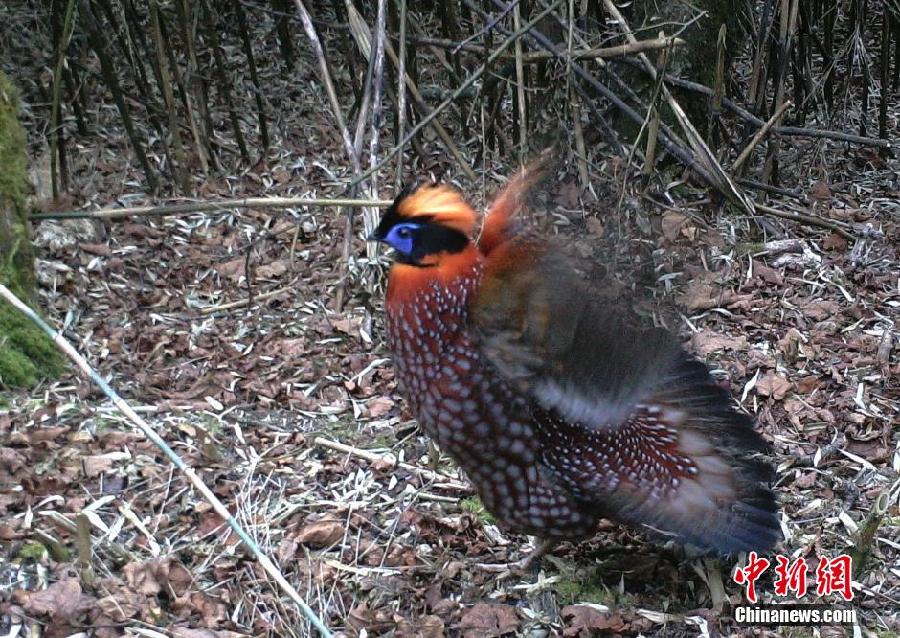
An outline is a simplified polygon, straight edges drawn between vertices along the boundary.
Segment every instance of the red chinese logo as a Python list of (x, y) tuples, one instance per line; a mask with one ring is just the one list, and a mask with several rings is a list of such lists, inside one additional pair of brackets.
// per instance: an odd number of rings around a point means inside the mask
[(775, 594), (778, 596), (786, 596), (793, 592), (798, 599), (802, 597), (806, 594), (807, 586), (807, 578), (808, 566), (804, 558), (797, 558), (792, 564), (787, 557), (778, 554), (776, 557), (777, 564), (775, 568), (776, 576), (774, 584)]
[(733, 579), (737, 584), (746, 585), (746, 593), (748, 601), (755, 604), (757, 601), (755, 586), (756, 581), (768, 568), (771, 562), (767, 559), (758, 557), (755, 551), (751, 551), (748, 556), (748, 562), (746, 567), (737, 569), (734, 574)]
[(820, 557), (816, 572), (816, 580), (817, 584), (816, 593), (820, 595), (828, 595), (834, 593), (840, 594), (845, 601), (851, 601), (854, 596), (851, 587), (852, 565), (850, 555), (841, 555), (830, 560), (825, 557)]
[[(841, 555), (834, 558), (820, 557), (815, 573), (816, 593), (819, 597), (838, 593), (846, 601), (851, 601), (854, 596), (851, 586), (852, 572), (852, 563), (849, 555)], [(774, 590), (775, 596), (784, 597), (792, 594), (801, 599), (807, 593), (807, 577), (809, 569), (805, 559), (800, 557), (793, 561), (782, 555), (776, 555)], [(745, 587), (747, 601), (755, 605), (758, 599), (755, 583), (772, 564), (768, 559), (758, 556), (756, 552), (749, 552), (746, 566), (735, 569), (733, 577), (734, 582)]]

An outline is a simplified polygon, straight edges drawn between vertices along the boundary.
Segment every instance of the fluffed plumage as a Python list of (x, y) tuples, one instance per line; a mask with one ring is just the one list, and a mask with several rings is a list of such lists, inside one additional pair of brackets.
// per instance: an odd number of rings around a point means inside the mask
[(664, 330), (633, 327), (603, 303), (590, 284), (579, 277), (559, 244), (518, 228), (517, 213), (537, 176), (525, 170), (498, 196), (486, 217), (478, 245), (470, 240), (478, 217), (458, 192), (447, 186), (427, 185), (398, 196), (372, 237), (396, 248), (398, 257), (390, 272), (386, 301), (388, 335), (400, 387), (422, 428), (465, 470), (487, 508), (507, 529), (551, 539), (591, 536), (601, 518), (654, 528), (707, 550), (722, 553), (770, 548), (780, 537), (765, 442), (753, 429), (751, 419), (735, 410), (727, 393), (713, 382), (705, 365), (693, 359)]

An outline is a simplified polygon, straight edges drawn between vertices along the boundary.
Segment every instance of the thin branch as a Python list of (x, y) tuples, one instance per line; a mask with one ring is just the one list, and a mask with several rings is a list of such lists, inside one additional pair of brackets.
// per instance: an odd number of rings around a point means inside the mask
[(227, 310), (231, 310), (248, 306), (255, 302), (260, 302), (277, 296), (284, 293), (296, 290), (296, 279), (288, 285), (256, 295), (251, 298), (244, 298), (231, 302), (203, 308), (199, 309), (200, 314), (208, 315)]
[(855, 236), (844, 228), (836, 223), (817, 216), (793, 212), (783, 211), (758, 203), (753, 203), (756, 211), (772, 216), (797, 222), (828, 229), (849, 240), (856, 240)]
[(317, 445), (352, 455), (373, 462), (384, 463), (410, 471), (430, 480), (439, 481), (442, 487), (467, 492), (472, 492), (471, 486), (445, 475), (429, 469), (403, 462), (398, 462), (392, 454), (379, 454), (320, 437), (316, 437), (313, 442)]
[(389, 200), (366, 200), (342, 198), (292, 198), (258, 197), (226, 200), (194, 202), (170, 205), (112, 208), (89, 211), (76, 211), (37, 213), (30, 216), (30, 220), (75, 219), (118, 219), (136, 216), (171, 216), (213, 211), (223, 212), (238, 208), (282, 208), (306, 206), (386, 207), (393, 203)]
[(786, 110), (793, 105), (791, 101), (785, 101), (770, 118), (756, 133), (747, 145), (741, 152), (735, 161), (732, 166), (732, 171), (736, 176), (741, 174), (741, 170), (744, 164), (749, 158), (753, 150), (774, 127), (781, 118)]
[(332, 634), (271, 559), (267, 556), (233, 516), (225, 505), (206, 485), (193, 468), (188, 465), (143, 418), (138, 415), (90, 365), (74, 347), (9, 290), (0, 283), (0, 295), (37, 325), (52, 339), (56, 346), (72, 360), (84, 374), (100, 388), (119, 410), (153, 442), (185, 476), (194, 488), (202, 495), (215, 511), (229, 526), (254, 556), (263, 569), (298, 606), (309, 621), (323, 637), (330, 638)]
[[(830, 130), (791, 126), (777, 126), (772, 130), (776, 134), (787, 137), (803, 137), (828, 139), (884, 148), (888, 148), (891, 144), (889, 140), (867, 137)], [(665, 81), (670, 85), (711, 97), (715, 94), (713, 89), (702, 84), (669, 74), (665, 74)], [(757, 126), (763, 126), (765, 122), (728, 98), (723, 98), (722, 105), (740, 118)], [(626, 57), (615, 60), (630, 66), (644, 69), (637, 61)]]
[[(360, 170), (360, 162), (359, 157), (354, 151), (353, 141), (350, 136), (330, 74), (322, 45), (309, 14), (302, 0), (295, 0), (304, 28), (318, 63), (319, 75), (324, 86), (346, 151), (354, 171), (357, 175)], [(357, 178), (357, 183), (362, 180)]]
[[(571, 59), (610, 59), (650, 51), (669, 48), (671, 46), (683, 46), (686, 42), (682, 38), (660, 38), (644, 40), (607, 47), (573, 49), (570, 55)], [(445, 39), (419, 36), (411, 39), (417, 43), (449, 49), (456, 49), (461, 43)], [(523, 63), (530, 64), (558, 58), (552, 51), (532, 51), (523, 53), (522, 58)], [(473, 53), (485, 53), (485, 46), (476, 44), (464, 44), (462, 50)], [(502, 54), (501, 59), (515, 59), (515, 54)]]

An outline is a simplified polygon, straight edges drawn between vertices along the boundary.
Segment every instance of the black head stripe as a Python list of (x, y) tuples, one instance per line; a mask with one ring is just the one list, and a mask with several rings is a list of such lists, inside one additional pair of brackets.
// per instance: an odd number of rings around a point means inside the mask
[(436, 223), (425, 223), (416, 235), (415, 246), (412, 256), (412, 261), (417, 262), (426, 256), (442, 252), (457, 253), (465, 249), (469, 242), (468, 238), (461, 232)]

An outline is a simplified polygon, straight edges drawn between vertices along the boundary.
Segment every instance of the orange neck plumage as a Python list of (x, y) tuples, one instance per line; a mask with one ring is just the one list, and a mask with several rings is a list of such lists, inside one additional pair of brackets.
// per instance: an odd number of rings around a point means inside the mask
[(447, 288), (459, 278), (468, 276), (479, 269), (483, 258), (475, 244), (469, 244), (464, 250), (454, 254), (441, 253), (433, 257), (434, 265), (418, 266), (401, 263), (394, 263), (390, 270), (386, 300), (389, 308), (411, 301), (417, 294), (434, 284)]

